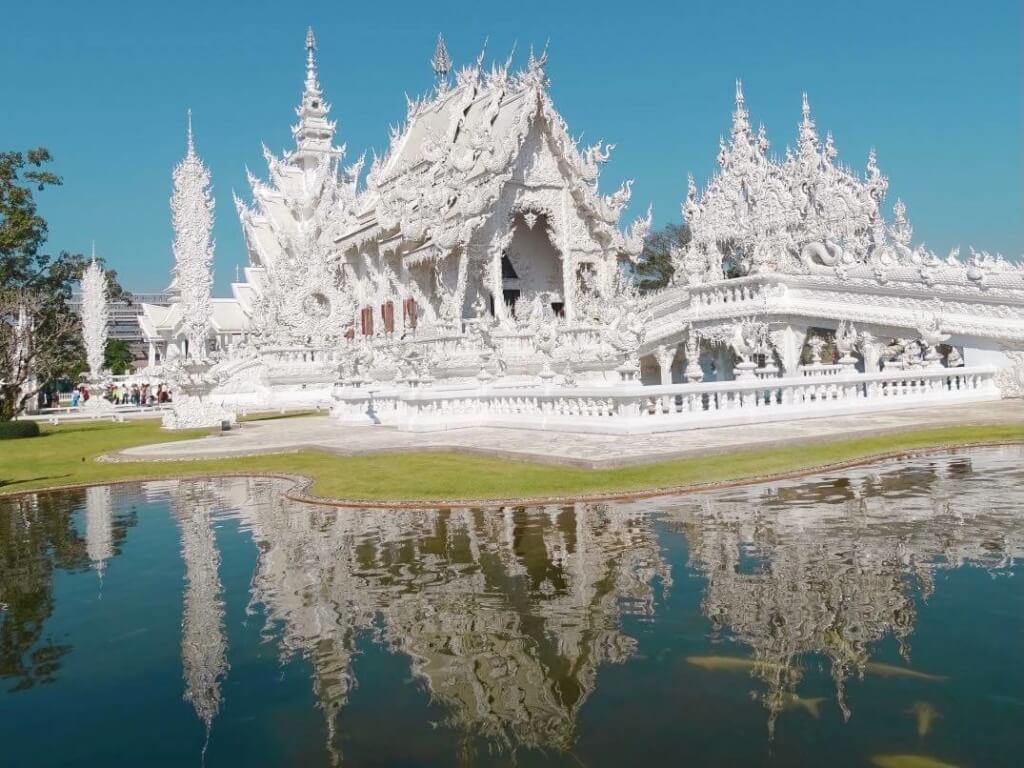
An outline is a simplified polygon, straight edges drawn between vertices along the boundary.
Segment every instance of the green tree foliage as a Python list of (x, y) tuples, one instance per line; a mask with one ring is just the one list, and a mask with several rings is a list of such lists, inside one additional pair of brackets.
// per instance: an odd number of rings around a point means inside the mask
[(663, 228), (652, 233), (647, 239), (635, 269), (635, 273), (639, 289), (646, 292), (660, 289), (670, 284), (675, 273), (671, 255), (673, 250), (685, 246), (690, 240), (690, 230), (686, 224), (669, 223)]
[[(71, 645), (53, 638), (46, 631), (46, 623), (56, 609), (55, 578), (59, 571), (81, 572), (90, 565), (86, 542), (75, 528), (73, 515), (67, 512), (85, 505), (85, 491), (74, 490), (0, 500), (0, 516), (6, 523), (0, 527), (0, 603), (5, 604), (4, 619), (0, 624), (0, 690), (19, 691), (56, 680), (65, 656), (72, 650)], [(137, 513), (133, 512), (115, 515), (112, 526), (114, 556), (119, 554), (129, 529), (137, 524)]]
[(128, 344), (124, 340), (120, 339), (109, 338), (106, 343), (104, 354), (104, 368), (116, 375), (128, 373), (132, 370), (134, 361), (134, 356)]
[[(38, 148), (23, 152), (0, 152), (0, 420), (9, 420), (22, 411), (40, 389), (50, 383), (73, 375), (75, 363), (82, 358), (79, 320), (66, 306), (72, 290), (87, 263), (85, 255), (64, 251), (54, 256), (45, 251), (48, 229), (47, 222), (38, 212), (34, 192), (62, 185), (60, 177), (45, 168), (52, 158), (46, 149)], [(123, 295), (114, 273), (109, 271), (112, 298)]]

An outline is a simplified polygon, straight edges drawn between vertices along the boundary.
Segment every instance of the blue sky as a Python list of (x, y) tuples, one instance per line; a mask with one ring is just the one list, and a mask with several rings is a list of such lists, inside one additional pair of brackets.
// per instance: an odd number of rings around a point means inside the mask
[(171, 170), (185, 150), (185, 109), (192, 107), (198, 149), (212, 170), (217, 207), (216, 287), (222, 294), (245, 256), (230, 191), (249, 197), (244, 168), (264, 175), (261, 141), (277, 153), (292, 145), (289, 130), (302, 89), (305, 28), (312, 23), (319, 40), (320, 77), (351, 160), (364, 150), (386, 148), (388, 126), (405, 118), (405, 93), (420, 94), (433, 84), (428, 62), (437, 33), (443, 31), (457, 65), (471, 60), (487, 37), (489, 55), (503, 60), (517, 41), (520, 65), (530, 45), (549, 43), (552, 95), (574, 134), (618, 144), (601, 185), (612, 192), (625, 177), (636, 179), (630, 219), (653, 202), (656, 225), (679, 220), (687, 170), (703, 184), (713, 171), (719, 135), (728, 131), (735, 78), (742, 78), (752, 118), (765, 123), (775, 152), (794, 142), (802, 90), (808, 91), (819, 129), (833, 131), (841, 159), (860, 170), (872, 145), (890, 182), (889, 207), (899, 195), (907, 203), (916, 236), (938, 251), (969, 243), (1017, 257), (1024, 253), (1024, 120), (1022, 116), (1022, 4), (1019, 0), (887, 2), (726, 2), (478, 2), (280, 3), (177, 0), (173, 2), (49, 0), (44, 14), (39, 3), (13, 2), (3, 9), (4, 42), (0, 52), (0, 149), (48, 146), (66, 185), (40, 195), (41, 211), (50, 220), (52, 248), (86, 251), (92, 239), (131, 291), (163, 289), (171, 264), (168, 202)]

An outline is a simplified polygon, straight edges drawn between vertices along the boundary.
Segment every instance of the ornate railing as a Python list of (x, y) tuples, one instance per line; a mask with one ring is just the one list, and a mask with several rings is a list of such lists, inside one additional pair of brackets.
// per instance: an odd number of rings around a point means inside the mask
[(407, 389), (356, 390), (342, 389), (335, 394), (334, 415), (345, 424), (390, 424), (407, 431), (434, 431), (479, 426), (615, 433), (648, 433), (701, 427), (815, 417), (950, 403), (999, 399), (999, 392), (994, 382), (995, 368), (945, 368), (891, 372), (657, 386), (571, 387), (537, 385), (529, 388), (477, 387), (444, 390), (430, 387)]

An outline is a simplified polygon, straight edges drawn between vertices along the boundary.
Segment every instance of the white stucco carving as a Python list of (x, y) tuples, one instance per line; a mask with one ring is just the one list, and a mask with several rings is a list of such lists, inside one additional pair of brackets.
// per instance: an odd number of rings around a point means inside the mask
[[(306, 35), (305, 75), (292, 149), (278, 156), (265, 149), (266, 180), (250, 175), (251, 201), (236, 200), (249, 262), (232, 287), (233, 298), (212, 300), (209, 330), (221, 360), (210, 403), (311, 405), (380, 388), (416, 389), (595, 386), (671, 383), (669, 351), (686, 342), (685, 380), (715, 388), (737, 377), (750, 381), (833, 375), (872, 375), (923, 367), (1000, 367), (1012, 361), (1001, 349), (1024, 345), (1024, 268), (997, 255), (977, 251), (940, 257), (914, 241), (906, 206), (897, 200), (888, 221), (883, 210), (888, 183), (872, 150), (861, 174), (840, 163), (831, 133), (822, 138), (804, 96), (794, 149), (774, 159), (763, 127), (755, 131), (740, 84), (728, 139), (719, 147), (718, 170), (702, 191), (690, 177), (682, 211), (693, 239), (674, 254), (675, 282), (661, 291), (641, 296), (632, 281), (630, 265), (640, 254), (652, 220), (650, 210), (625, 229), (619, 221), (635, 190), (631, 179), (612, 192), (600, 190), (601, 173), (615, 146), (601, 141), (586, 148), (573, 138), (549, 95), (545, 52), (514, 72), (510, 60), (484, 67), (483, 58), (457, 69), (441, 37), (430, 60), (436, 79), (431, 93), (408, 101), (405, 122), (391, 131), (386, 153), (373, 157), (364, 179), (362, 158), (347, 167), (317, 70), (313, 32)], [(167, 311), (147, 307), (140, 323), (166, 356), (188, 336), (184, 301)], [(206, 190), (209, 178), (195, 159), (193, 189)], [(992, 371), (973, 389), (991, 397)], [(865, 378), (859, 385), (863, 403), (876, 403)], [(811, 354), (815, 367), (799, 365), (811, 336)], [(194, 193), (192, 210), (213, 214)], [(581, 410), (603, 412), (600, 404), (584, 403)]]
[(95, 258), (95, 247), (91, 262), (84, 271), (81, 280), (82, 301), (81, 322), (83, 339), (89, 371), (89, 380), (96, 383), (101, 379), (106, 344), (108, 336), (108, 295), (106, 274)]
[(211, 303), (212, 267), (214, 248), (212, 236), (214, 203), (210, 188), (210, 174), (195, 150), (192, 130), (191, 111), (189, 111), (186, 156), (173, 171), (173, 193), (170, 201), (174, 233), (173, 250), (175, 262), (172, 290), (177, 293), (180, 310), (180, 334), (187, 343), (187, 355), (201, 360), (206, 358), (212, 311)]

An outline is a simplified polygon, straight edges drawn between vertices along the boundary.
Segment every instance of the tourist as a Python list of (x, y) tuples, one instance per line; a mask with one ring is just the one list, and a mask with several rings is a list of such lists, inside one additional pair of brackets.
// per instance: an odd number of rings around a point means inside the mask
[(73, 388), (71, 396), (71, 407), (76, 408), (79, 406), (80, 398), (81, 397), (80, 392), (77, 386)]

